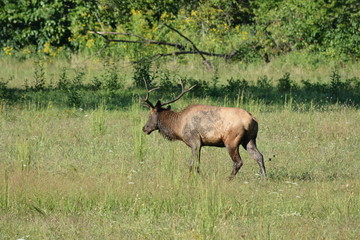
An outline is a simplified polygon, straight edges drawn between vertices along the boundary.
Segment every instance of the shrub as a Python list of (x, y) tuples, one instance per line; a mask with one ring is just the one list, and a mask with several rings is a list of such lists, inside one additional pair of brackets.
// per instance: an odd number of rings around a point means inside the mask
[(64, 90), (68, 89), (68, 88), (70, 84), (70, 80), (69, 80), (67, 71), (65, 67), (63, 67), (61, 72), (59, 78), (57, 85), (57, 89), (58, 88), (62, 90)]
[(35, 83), (34, 84), (33, 89), (36, 91), (44, 90), (45, 88), (45, 80), (46, 82), (44, 68), (43, 63), (39, 61), (35, 61), (34, 76)]
[(225, 90), (226, 94), (230, 95), (234, 95), (239, 94), (249, 87), (249, 83), (244, 79), (240, 80), (241, 79), (237, 79), (231, 78), (227, 80), (227, 85), (225, 86)]
[(143, 88), (144, 86), (144, 81), (146, 81), (149, 87), (150, 86), (151, 86), (155, 76), (156, 75), (151, 72), (151, 62), (149, 61), (142, 61), (135, 63), (134, 68), (133, 81), (133, 85), (138, 88)]
[[(105, 89), (113, 91), (121, 89), (124, 87), (124, 83), (120, 76), (118, 72), (117, 67), (114, 62), (105, 61), (104, 66), (104, 74), (102, 75), (103, 83), (101, 84), (98, 82), (94, 84), (96, 84), (100, 86), (100, 85)], [(93, 82), (94, 83), (94, 79)]]
[(278, 83), (277, 87), (279, 91), (280, 92), (284, 93), (286, 92), (290, 92), (294, 85), (293, 81), (290, 78), (290, 73), (286, 72), (279, 80), (278, 78)]

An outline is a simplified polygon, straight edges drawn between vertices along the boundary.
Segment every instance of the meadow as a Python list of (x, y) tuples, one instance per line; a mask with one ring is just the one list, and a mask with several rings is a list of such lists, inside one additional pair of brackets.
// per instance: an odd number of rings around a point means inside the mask
[[(350, 63), (337, 69), (331, 64), (298, 64), (298, 57), (293, 59), (279, 59), (268, 65), (218, 65), (216, 73), (211, 73), (203, 67), (176, 63), (158, 67), (170, 69), (167, 73), (158, 75), (163, 82), (153, 82), (174, 91), (178, 78), (188, 79), (193, 76), (199, 86), (209, 89), (199, 94), (200, 88), (172, 105), (173, 110), (180, 110), (189, 104), (200, 103), (224, 106), (237, 106), (250, 111), (259, 121), (258, 148), (264, 154), (268, 175), (268, 180), (261, 180), (258, 166), (245, 150), (239, 150), (245, 164), (233, 181), (226, 180), (232, 169), (232, 161), (224, 148), (202, 148), (201, 175), (190, 174), (187, 168), (191, 150), (182, 142), (169, 142), (157, 133), (146, 136), (141, 130), (147, 119), (148, 110), (140, 105), (139, 97), (145, 90), (132, 87), (132, 69), (120, 63), (114, 71), (112, 67), (103, 69), (103, 64), (90, 63), (81, 69), (75, 62), (45, 62), (43, 67), (30, 61), (17, 62), (10, 59), (2, 59), (0, 115), (0, 239), (271, 239), (358, 239), (360, 235), (360, 159), (359, 144), (360, 140), (359, 81), (358, 63)], [(96, 79), (118, 84), (119, 91), (109, 84), (94, 90)], [(220, 93), (202, 81), (217, 81)], [(160, 93), (153, 98), (172, 96), (178, 92)], [(63, 88), (59, 84), (60, 79), (73, 87)], [(229, 84), (242, 86), (233, 93)], [(228, 91), (225, 98), (220, 91)], [(80, 78), (81, 87), (75, 84)]]

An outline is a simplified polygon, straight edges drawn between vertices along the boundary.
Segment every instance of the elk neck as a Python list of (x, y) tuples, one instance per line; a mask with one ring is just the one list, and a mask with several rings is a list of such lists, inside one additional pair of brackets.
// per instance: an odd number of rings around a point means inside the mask
[(181, 113), (178, 113), (171, 110), (165, 110), (158, 113), (158, 126), (160, 134), (164, 136), (167, 139), (171, 141), (175, 140), (180, 139), (179, 135), (177, 133), (177, 129), (179, 125), (180, 121), (180, 117)]

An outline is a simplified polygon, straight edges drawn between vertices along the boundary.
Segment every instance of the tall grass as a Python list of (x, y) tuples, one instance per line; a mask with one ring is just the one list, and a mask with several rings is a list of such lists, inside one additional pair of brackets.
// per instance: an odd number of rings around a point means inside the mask
[[(44, 88), (34, 89), (34, 66), (28, 62), (17, 63), (18, 73), (10, 60), (1, 76), (0, 100), (0, 239), (227, 239), (358, 239), (360, 216), (360, 184), (359, 180), (360, 156), (358, 147), (360, 132), (359, 96), (356, 91), (359, 72), (351, 63), (337, 70), (330, 66), (305, 64), (286, 65), (287, 59), (279, 59), (269, 65), (259, 66), (218, 65), (218, 70), (210, 73), (198, 67), (169, 64), (170, 71), (158, 71), (153, 83), (162, 87), (152, 98), (168, 99), (179, 91), (176, 81), (181, 77), (187, 84), (198, 84), (199, 90), (190, 93), (171, 107), (179, 111), (189, 104), (198, 103), (241, 107), (251, 112), (259, 121), (258, 147), (265, 157), (269, 180), (261, 180), (258, 166), (243, 148), (240, 152), (245, 164), (234, 180), (230, 182), (226, 180), (232, 169), (232, 161), (224, 148), (202, 148), (201, 175), (190, 174), (188, 168), (191, 151), (184, 143), (167, 141), (156, 132), (146, 136), (141, 130), (148, 117), (147, 109), (141, 107), (139, 97), (145, 92), (132, 86), (131, 70), (115, 71), (114, 64), (106, 65), (109, 72), (95, 65), (72, 69), (61, 60), (58, 65), (44, 64), (42, 70), (37, 70)], [(23, 87), (26, 78), (29, 88)], [(334, 99), (322, 99), (331, 95)], [(80, 85), (72, 84), (75, 79)], [(340, 101), (349, 98), (354, 101)]]
[[(258, 239), (321, 239), (356, 239), (359, 234), (358, 225), (360, 218), (359, 150), (357, 146), (359, 141), (359, 111), (353, 108), (335, 105), (325, 111), (312, 110), (304, 111), (294, 110), (286, 104), (282, 109), (269, 111), (260, 103), (249, 103), (243, 107), (250, 110), (260, 121), (258, 145), (265, 157), (269, 176), (267, 182), (260, 179), (258, 166), (245, 151), (240, 150), (246, 164), (232, 183), (226, 180), (233, 165), (225, 149), (204, 148), (201, 165), (202, 174), (198, 176), (189, 174), (187, 165), (191, 150), (180, 142), (168, 142), (156, 133), (146, 136), (140, 130), (148, 115), (135, 99), (130, 109), (109, 112), (101, 104), (96, 110), (61, 109), (50, 106), (42, 107), (30, 103), (27, 108), (3, 107), (0, 118), (1, 123), (1, 169), (0, 238), (5, 239), (24, 238), (28, 239), (83, 238), (137, 239), (141, 238), (176, 239), (225, 239), (229, 238)], [(172, 107), (177, 109), (193, 100), (183, 100)], [(31, 157), (29, 168), (24, 169), (22, 160)], [(232, 104), (227, 102), (211, 102), (219, 105)]]

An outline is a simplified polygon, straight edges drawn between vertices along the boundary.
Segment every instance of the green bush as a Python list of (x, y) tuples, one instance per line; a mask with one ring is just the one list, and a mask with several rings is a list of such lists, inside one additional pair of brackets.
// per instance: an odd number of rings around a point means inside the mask
[[(89, 1), (73, 0), (6, 0), (0, 2), (0, 23), (2, 30), (0, 33), (0, 45), (8, 48), (8, 52), (13, 49), (18, 50), (26, 48), (29, 53), (36, 53), (39, 51), (43, 54), (54, 56), (61, 52), (63, 47), (75, 50), (85, 50), (80, 47), (91, 44), (91, 38), (88, 34), (89, 29), (97, 30), (101, 29), (99, 22), (107, 26), (113, 26), (117, 15), (107, 9), (102, 9), (98, 2), (93, 0)], [(35, 46), (35, 48), (27, 46)]]
[(306, 49), (319, 51), (323, 52), (327, 55), (334, 57), (339, 54), (343, 55), (360, 57), (359, 43), (360, 39), (358, 32), (360, 26), (359, 3), (355, 0), (349, 0), (339, 1), (333, 0), (329, 1), (295, 0), (291, 0), (287, 1), (283, 0), (274, 1), (266, 0), (254, 1), (254, 7), (257, 33), (256, 34), (265, 51), (272, 54), (278, 54), (283, 52), (287, 52), (299, 49)]
[[(193, 46), (177, 33), (163, 26), (162, 22), (169, 24), (191, 39), (199, 49), (210, 52), (227, 54), (234, 52), (235, 60), (250, 62), (261, 60), (270, 61), (273, 56), (302, 49), (319, 52), (328, 57), (344, 59), (360, 58), (360, 36), (359, 32), (360, 25), (359, 4), (357, 0), (321, 0), (317, 1), (307, 0), (279, 0), (237, 1), (215, 0), (204, 1), (192, 0), (166, 1), (144, 0), (93, 0), (89, 1), (75, 0), (5, 0), (0, 2), (0, 42), (3, 54), (16, 56), (22, 58), (35, 54), (52, 57), (59, 55), (70, 56), (71, 52), (93, 55), (104, 46), (105, 40), (95, 34), (90, 34), (89, 30), (102, 31), (112, 31), (132, 33), (144, 37), (130, 36), (108, 36), (133, 41), (148, 39), (182, 44), (184, 50), (193, 50)], [(102, 56), (110, 56), (115, 58), (139, 60), (160, 53), (167, 53), (180, 50), (167, 46), (140, 44), (118, 43), (109, 45), (106, 51), (102, 51)]]
[(144, 88), (144, 81), (149, 85), (147, 86), (151, 86), (154, 78), (154, 74), (151, 70), (151, 62), (149, 61), (140, 61), (142, 62), (135, 63), (134, 66), (133, 83), (135, 87), (140, 88)]
[(38, 61), (35, 62), (34, 78), (35, 82), (33, 88), (36, 91), (44, 90), (45, 88), (45, 83), (46, 81), (44, 67), (42, 62)]

